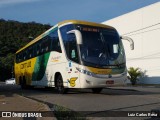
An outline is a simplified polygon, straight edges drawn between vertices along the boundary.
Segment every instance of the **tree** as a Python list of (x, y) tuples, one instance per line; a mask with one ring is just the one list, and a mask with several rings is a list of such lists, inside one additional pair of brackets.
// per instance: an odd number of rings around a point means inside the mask
[(129, 74), (128, 78), (129, 78), (133, 86), (134, 85), (137, 83), (138, 77), (140, 77), (142, 74), (141, 70), (139, 69), (141, 68), (137, 68), (131, 67), (128, 69), (128, 74)]
[(28, 38), (31, 36), (34, 38), (35, 38), (39, 35), (43, 33), (43, 32), (47, 30), (52, 26), (48, 25), (45, 25), (33, 22), (25, 23), (20, 22), (11, 20), (5, 21), (7, 20), (1, 19), (0, 20), (0, 80), (4, 80), (9, 78), (12, 77), (12, 68), (14, 65), (14, 56), (16, 51), (31, 41), (32, 40)]

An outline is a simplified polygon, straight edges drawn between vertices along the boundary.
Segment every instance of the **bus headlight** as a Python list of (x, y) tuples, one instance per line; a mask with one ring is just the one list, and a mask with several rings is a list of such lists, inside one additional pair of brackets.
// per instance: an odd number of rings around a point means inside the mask
[(94, 76), (94, 73), (91, 72), (83, 69), (77, 68), (76, 68), (78, 71), (82, 73), (90, 76)]

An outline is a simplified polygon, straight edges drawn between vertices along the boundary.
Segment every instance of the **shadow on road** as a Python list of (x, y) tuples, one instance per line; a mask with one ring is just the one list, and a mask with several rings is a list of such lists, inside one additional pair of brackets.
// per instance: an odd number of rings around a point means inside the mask
[[(57, 94), (54, 88), (38, 88), (22, 89), (17, 85), (10, 85), (0, 84), (0, 96), (11, 97), (15, 94), (19, 94), (19, 95), (27, 97), (34, 100), (39, 100), (39, 102), (46, 103), (52, 109), (53, 105), (58, 103), (59, 102), (56, 102), (61, 100), (61, 103), (63, 103), (63, 99), (70, 104), (71, 104), (71, 108), (73, 108), (70, 100), (74, 100), (73, 101), (74, 104), (77, 99), (82, 99), (77, 104), (78, 106), (82, 102), (90, 101), (85, 105), (91, 104), (90, 105), (96, 104), (94, 103), (98, 103), (100, 104), (94, 106), (99, 107), (98, 105), (102, 107), (100, 103), (104, 103), (107, 104), (106, 107), (104, 107), (103, 111), (99, 111), (88, 114), (88, 116), (92, 116), (92, 114), (96, 115), (97, 116), (103, 116), (103, 114), (105, 114), (109, 111), (123, 111), (132, 110), (132, 111), (137, 109), (138, 110), (143, 108), (144, 111), (148, 106), (151, 106), (147, 109), (152, 110), (149, 108), (156, 109), (155, 106), (159, 106), (160, 102), (158, 101), (154, 101), (155, 96), (150, 97), (152, 98), (145, 97), (145, 95), (153, 95), (160, 94), (160, 88), (134, 87), (124, 87), (116, 88), (118, 87), (112, 88), (106, 88), (99, 94), (94, 95), (90, 89), (71, 89), (67, 95), (55, 95)], [(115, 107), (110, 106), (110, 109), (109, 107), (109, 103), (113, 103), (111, 102), (115, 102)], [(127, 102), (131, 100), (133, 104), (128, 104)], [(58, 96), (59, 98), (55, 103), (55, 100)], [(134, 100), (137, 100), (138, 102), (134, 104)], [(144, 98), (149, 100), (145, 102)], [(135, 97), (136, 95), (138, 95), (139, 96), (135, 99)], [(119, 100), (123, 103), (119, 104)], [(107, 99), (109, 98), (110, 96), (110, 98), (107, 103)], [(82, 104), (81, 106), (77, 109), (81, 109)], [(124, 97), (124, 96), (128, 96), (129, 97)], [(88, 97), (89, 95), (89, 98), (85, 98)], [(100, 101), (97, 100), (101, 99), (100, 100)], [(118, 97), (113, 97), (116, 96)]]
[(159, 92), (149, 91), (144, 91), (132, 89), (119, 89), (107, 88), (103, 90), (101, 94), (108, 95), (149, 95), (156, 94), (160, 94), (160, 92), (158, 93)]
[[(10, 85), (0, 84), (0, 95), (5, 95), (6, 97), (10, 97), (14, 94), (18, 94), (24, 96), (25, 94), (30, 95), (38, 95), (47, 94), (45, 93), (50, 94), (57, 94), (56, 90), (53, 88), (42, 88), (38, 87), (25, 89), (21, 89), (21, 87), (17, 85)], [(160, 94), (160, 89), (159, 91), (159, 92), (153, 90), (158, 89), (160, 88), (152, 88), (152, 90), (145, 90), (145, 92), (141, 86), (139, 90), (138, 86), (136, 89), (132, 88), (128, 89), (121, 87), (120, 89), (114, 88), (107, 88), (103, 89), (103, 91), (98, 95), (107, 95), (111, 96), (120, 95), (147, 95)], [(92, 93), (91, 89), (70, 89), (68, 93), (66, 93), (70, 95), (79, 94), (92, 94)], [(143, 88), (145, 89), (146, 89), (148, 88)]]

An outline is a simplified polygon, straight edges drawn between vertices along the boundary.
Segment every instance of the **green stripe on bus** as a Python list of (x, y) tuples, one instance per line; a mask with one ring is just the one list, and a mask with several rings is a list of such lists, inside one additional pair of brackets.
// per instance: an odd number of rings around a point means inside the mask
[(32, 78), (33, 81), (40, 81), (43, 77), (45, 73), (46, 69), (46, 68), (50, 54), (50, 53), (50, 52), (37, 57), (36, 59), (36, 63), (35, 64), (33, 73)]

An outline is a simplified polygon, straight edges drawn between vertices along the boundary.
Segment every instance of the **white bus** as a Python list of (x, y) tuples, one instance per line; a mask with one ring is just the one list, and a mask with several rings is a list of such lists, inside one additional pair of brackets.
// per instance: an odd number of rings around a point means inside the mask
[[(121, 38), (118, 34), (115, 28), (106, 25), (89, 22), (84, 21), (72, 20), (68, 20), (63, 22), (59, 23), (44, 33), (39, 36), (22, 48), (16, 52), (15, 65), (15, 73), (16, 83), (20, 85), (23, 89), (28, 86), (38, 86), (55, 87), (59, 93), (66, 93), (69, 88), (91, 88), (94, 93), (100, 93), (103, 88), (109, 86), (122, 85), (127, 78), (126, 61), (125, 54)], [(133, 40), (123, 37), (125, 39), (130, 41), (133, 48)]]

